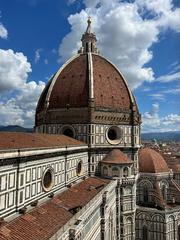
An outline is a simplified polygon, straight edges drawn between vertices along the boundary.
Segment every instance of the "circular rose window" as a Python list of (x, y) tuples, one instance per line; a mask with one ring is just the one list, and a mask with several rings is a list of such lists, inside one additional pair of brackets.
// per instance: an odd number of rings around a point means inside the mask
[(49, 169), (45, 170), (44, 175), (43, 173), (42, 184), (43, 190), (47, 192), (51, 190), (54, 184), (54, 173), (52, 169), (51, 168), (47, 168)]
[(113, 126), (108, 129), (107, 130), (106, 135), (107, 141), (111, 144), (119, 144), (121, 140), (122, 136), (122, 130), (117, 126)]

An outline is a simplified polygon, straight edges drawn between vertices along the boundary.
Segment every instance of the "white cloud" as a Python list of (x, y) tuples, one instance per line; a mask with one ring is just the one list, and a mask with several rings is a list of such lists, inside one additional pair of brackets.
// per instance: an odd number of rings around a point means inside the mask
[(151, 112), (148, 112), (144, 113), (144, 116), (148, 118), (153, 118), (158, 117), (159, 108), (159, 104), (158, 103), (154, 103), (153, 105), (152, 103), (152, 107), (150, 111)]
[(180, 87), (176, 87), (178, 88), (170, 89), (169, 89), (161, 91), (163, 94), (179, 94), (180, 92)]
[(144, 88), (140, 91), (147, 92), (148, 92), (152, 90), (150, 87), (142, 87)]
[(153, 93), (148, 95), (154, 99), (160, 100), (164, 101), (165, 100), (164, 95), (165, 94), (159, 93)]
[(0, 25), (0, 38), (7, 39), (8, 35), (8, 31), (7, 30), (1, 22)]
[(152, 109), (148, 112), (145, 112), (142, 116), (142, 132), (157, 132), (174, 131), (180, 131), (180, 115), (176, 114), (168, 114), (167, 116), (161, 117), (159, 115), (159, 105), (160, 104), (156, 103), (152, 105)]
[[(124, 75), (132, 88), (136, 88), (146, 81), (150, 82), (155, 81), (153, 69), (145, 66), (153, 57), (153, 53), (150, 51), (150, 47), (159, 40), (160, 31), (166, 28), (170, 28), (176, 31), (179, 31), (180, 23), (180, 15), (178, 15), (179, 9), (175, 9), (171, 0), (150, 0), (144, 1), (140, 0), (136, 0), (130, 3), (116, 0), (109, 1), (109, 0), (86, 0), (82, 1), (86, 4), (86, 8), (80, 12), (69, 16), (68, 20), (71, 27), (70, 33), (65, 36), (60, 45), (59, 50), (60, 59), (63, 63), (68, 58), (77, 52), (81, 44), (80, 41), (82, 33), (86, 30), (86, 21), (89, 14), (93, 20), (93, 29), (97, 36), (98, 40), (98, 46), (102, 55), (108, 58), (117, 65)], [(151, 14), (151, 18), (144, 19), (145, 17)]]
[(28, 127), (32, 127), (34, 124), (35, 114), (35, 110), (37, 102), (39, 98), (40, 94), (45, 86), (45, 82), (41, 82), (37, 83), (33, 81), (26, 83), (15, 95), (15, 96), (11, 98), (6, 101), (0, 100), (0, 125), (18, 125)]
[[(31, 71), (31, 65), (28, 61), (26, 56), (22, 53), (14, 53), (14, 51), (10, 49), (8, 50), (4, 50), (0, 49), (0, 93), (1, 91), (0, 100), (0, 125), (19, 125), (28, 127), (32, 127), (34, 122), (34, 117), (36, 104), (39, 97), (45, 85), (45, 83), (41, 81), (37, 83), (33, 81), (28, 82), (28, 75)], [(5, 93), (6, 97), (10, 91), (12, 96), (8, 99), (4, 99)]]
[(157, 19), (157, 24), (162, 27), (169, 28), (170, 28), (178, 32), (180, 32), (180, 9), (178, 8), (174, 9), (173, 2), (172, 0), (145, 0), (147, 1), (141, 0), (136, 0), (137, 5), (139, 6), (141, 10), (143, 10), (145, 16), (148, 15), (149, 12), (154, 15)]
[(0, 92), (13, 89), (18, 89), (26, 83), (28, 75), (28, 73), (32, 71), (30, 63), (27, 61), (27, 57), (22, 53), (20, 52), (16, 52), (16, 53), (12, 50), (11, 49), (7, 50), (4, 50), (0, 49)]
[(156, 79), (158, 81), (166, 83), (167, 82), (175, 81), (180, 80), (180, 72), (177, 72), (175, 73), (164, 75), (161, 76)]
[(42, 49), (38, 49), (35, 51), (35, 55), (34, 62), (37, 63), (40, 59), (40, 54), (42, 51)]

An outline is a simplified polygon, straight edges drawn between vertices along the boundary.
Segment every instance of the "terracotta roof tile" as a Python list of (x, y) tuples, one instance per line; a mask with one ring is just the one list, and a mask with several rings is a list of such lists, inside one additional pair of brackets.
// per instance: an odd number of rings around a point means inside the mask
[(139, 171), (141, 172), (152, 173), (169, 172), (169, 169), (167, 164), (163, 157), (162, 158), (161, 154), (154, 150), (149, 148), (144, 148), (140, 150), (139, 155)]
[(110, 164), (131, 164), (134, 162), (128, 158), (128, 156), (118, 149), (113, 149), (101, 162), (101, 163)]
[(85, 145), (85, 143), (79, 141), (69, 137), (63, 135), (51, 134), (46, 134), (30, 133), (10, 132), (0, 132), (0, 150), (7, 149), (14, 149), (33, 148), (48, 148), (55, 147), (72, 146)]
[(68, 104), (72, 107), (84, 107), (88, 106), (88, 89), (87, 68), (87, 57), (85, 54), (78, 57), (76, 58), (69, 63), (62, 71), (57, 78), (52, 90), (49, 101), (49, 108), (61, 108), (66, 107), (67, 103)]
[(56, 196), (51, 200), (35, 208), (31, 211), (12, 221), (0, 227), (0, 240), (12, 240), (16, 239), (21, 240), (47, 240), (52, 236), (65, 224), (72, 218), (73, 214), (76, 214), (72, 210), (77, 207), (82, 207), (84, 206), (100, 192), (104, 186), (106, 186), (109, 182), (109, 180), (102, 179), (98, 178), (89, 178), (76, 185), (62, 193)]
[(126, 86), (124, 80), (117, 70), (116, 70), (114, 66), (109, 63), (106, 59), (98, 55), (92, 55), (93, 62), (94, 84), (94, 90), (95, 106), (99, 107), (112, 108), (119, 108), (130, 109), (131, 103), (130, 95)]

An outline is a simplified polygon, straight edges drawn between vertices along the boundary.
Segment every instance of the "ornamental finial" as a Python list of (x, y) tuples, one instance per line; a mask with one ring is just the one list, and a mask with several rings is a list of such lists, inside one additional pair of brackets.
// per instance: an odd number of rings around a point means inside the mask
[(99, 52), (96, 46), (96, 40), (97, 42), (96, 35), (92, 32), (91, 27), (91, 25), (92, 21), (90, 15), (87, 20), (87, 24), (88, 24), (87, 28), (85, 32), (82, 36), (81, 40), (82, 42), (82, 46), (78, 52), (79, 53), (88, 53), (90, 52), (98, 54)]
[(87, 25), (86, 33), (91, 33), (91, 23), (92, 21), (90, 16), (89, 16), (87, 21), (88, 27)]

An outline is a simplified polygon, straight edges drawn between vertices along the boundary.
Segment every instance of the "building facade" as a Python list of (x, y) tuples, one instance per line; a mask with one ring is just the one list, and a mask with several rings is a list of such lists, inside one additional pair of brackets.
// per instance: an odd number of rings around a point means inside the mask
[(120, 71), (108, 60), (99, 54), (96, 44), (96, 36), (91, 29), (91, 20), (88, 18), (88, 26), (82, 37), (82, 46), (76, 55), (64, 64), (54, 75), (47, 84), (41, 95), (37, 106), (35, 120), (35, 133), (31, 134), (21, 133), (0, 133), (0, 239), (18, 239), (22, 240), (29, 239), (76, 240), (148, 240), (155, 239), (180, 240), (180, 185), (175, 179), (179, 179), (179, 173), (173, 174), (160, 154), (151, 149), (146, 148), (139, 150), (141, 146), (140, 131), (141, 117), (134, 97)]

